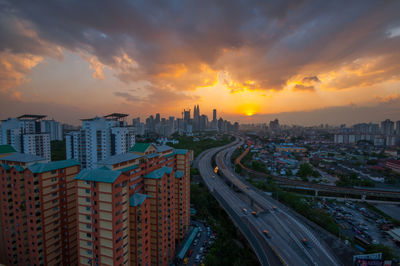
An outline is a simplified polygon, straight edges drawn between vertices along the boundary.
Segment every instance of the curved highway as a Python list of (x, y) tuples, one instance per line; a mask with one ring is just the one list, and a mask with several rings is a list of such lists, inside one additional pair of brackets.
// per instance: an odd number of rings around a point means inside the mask
[[(238, 138), (236, 141), (228, 145), (222, 147), (210, 149), (199, 156), (198, 165), (202, 178), (212, 193), (220, 196), (229, 207), (224, 209), (231, 209), (227, 212), (232, 217), (237, 219), (242, 226), (245, 225), (245, 230), (239, 227), (249, 241), (256, 253), (262, 265), (339, 265), (329, 249), (320, 242), (309, 229), (293, 216), (289, 214), (288, 210), (278, 202), (249, 186), (238, 177), (231, 168), (230, 158), (234, 150), (244, 142)], [(217, 164), (222, 175), (237, 187), (241, 192), (235, 191), (220, 177), (213, 172), (212, 163), (212, 157), (216, 154)], [(302, 239), (306, 239), (309, 247), (304, 244)], [(268, 231), (268, 235), (263, 233), (264, 229)], [(252, 214), (253, 210), (258, 214)], [(234, 220), (236, 224), (239, 222)]]
[(228, 214), (249, 242), (256, 254), (262, 266), (263, 265), (283, 265), (277, 256), (276, 256), (263, 235), (247, 218), (242, 216), (242, 209), (247, 205), (240, 199), (236, 195), (223, 180), (216, 175), (212, 166), (212, 159), (214, 155), (220, 151), (231, 147), (235, 147), (242, 142), (238, 139), (232, 143), (222, 147), (213, 148), (202, 153), (198, 158), (198, 168), (205, 184), (211, 192)]

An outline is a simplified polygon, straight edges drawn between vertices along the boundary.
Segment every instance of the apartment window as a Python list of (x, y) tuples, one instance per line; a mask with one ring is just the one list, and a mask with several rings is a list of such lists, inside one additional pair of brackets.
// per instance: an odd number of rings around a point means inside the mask
[(54, 182), (58, 179), (55, 177), (54, 177), (50, 179), (52, 180), (50, 181)]
[(85, 192), (88, 194), (90, 194), (90, 189), (86, 189)]
[(90, 202), (90, 198), (88, 197), (86, 197), (86, 202)]

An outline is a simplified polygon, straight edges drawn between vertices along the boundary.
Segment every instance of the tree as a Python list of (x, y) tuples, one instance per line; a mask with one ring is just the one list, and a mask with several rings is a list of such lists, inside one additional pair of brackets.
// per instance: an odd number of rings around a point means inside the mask
[(235, 167), (235, 172), (239, 174), (243, 173), (242, 172), (242, 167), (238, 164), (236, 164)]
[(313, 173), (313, 169), (311, 165), (307, 163), (302, 163), (304, 164), (301, 164), (298, 173), (297, 171), (297, 176), (301, 177), (302, 178), (307, 178), (307, 177), (312, 175)]
[(64, 141), (54, 140), (56, 141), (51, 141), (51, 159), (52, 161), (56, 161), (65, 160), (66, 158), (66, 146), (65, 141)]

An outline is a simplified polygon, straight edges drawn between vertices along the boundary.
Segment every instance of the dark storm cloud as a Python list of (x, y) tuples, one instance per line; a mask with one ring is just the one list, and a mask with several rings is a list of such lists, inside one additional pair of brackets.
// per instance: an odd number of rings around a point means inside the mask
[(300, 84), (296, 84), (293, 88), (294, 91), (315, 91), (315, 88), (312, 86), (307, 86)]
[(304, 77), (302, 81), (304, 83), (311, 83), (320, 82), (319, 78), (316, 76), (312, 76), (308, 77)]
[[(297, 75), (318, 75), (322, 72), (329, 72), (362, 57), (382, 57), (382, 65), (396, 64), (399, 52), (400, 37), (389, 38), (387, 32), (391, 28), (400, 26), (400, 2), (392, 0), (332, 1), (307, 0), (301, 1), (230, 1), (110, 1), (106, 0), (88, 1), (28, 1), (0, 0), (0, 51), (10, 51), (14, 53), (29, 53), (33, 55), (59, 57), (59, 47), (72, 51), (81, 52), (94, 56), (103, 64), (114, 68), (122, 81), (147, 80), (156, 86), (167, 87), (177, 90), (189, 90), (207, 83), (219, 71), (227, 71), (234, 80), (241, 84), (253, 79), (256, 88), (280, 90), (288, 80)], [(381, 74), (377, 81), (399, 75), (399, 68), (393, 68)], [(199, 66), (203, 64), (212, 70), (204, 74)], [(349, 78), (344, 81), (331, 84), (337, 86), (346, 86)], [(360, 82), (356, 77), (351, 83)]]

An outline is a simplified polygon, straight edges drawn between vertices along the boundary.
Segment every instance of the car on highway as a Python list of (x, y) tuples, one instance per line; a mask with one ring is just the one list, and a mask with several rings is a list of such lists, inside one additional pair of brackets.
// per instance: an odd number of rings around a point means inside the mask
[(271, 238), (271, 236), (268, 230), (264, 229), (263, 232), (263, 233), (267, 238)]
[(303, 237), (302, 242), (307, 248), (312, 248), (311, 244), (310, 244), (306, 238), (304, 238)]
[(252, 213), (251, 214), (256, 217), (258, 217), (258, 215), (256, 211), (252, 211)]
[(243, 213), (247, 214), (247, 210), (248, 209), (244, 208), (242, 209)]
[(272, 209), (274, 211), (278, 211), (278, 208), (275, 206), (273, 206)]

